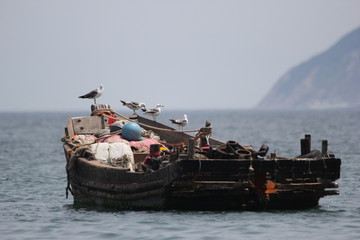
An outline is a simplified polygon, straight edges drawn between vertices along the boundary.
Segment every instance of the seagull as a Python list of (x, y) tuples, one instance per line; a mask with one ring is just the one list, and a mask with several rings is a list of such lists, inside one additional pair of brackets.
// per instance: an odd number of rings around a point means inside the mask
[(139, 110), (140, 108), (144, 108), (145, 110), (145, 105), (144, 103), (140, 103), (131, 101), (131, 102), (120, 100), (123, 104), (125, 106), (133, 110), (134, 112), (134, 114), (136, 114), (135, 110)]
[(156, 108), (147, 110), (144, 108), (142, 108), (142, 110), (144, 113), (145, 114), (153, 117), (154, 121), (156, 121), (156, 116), (158, 116), (161, 112), (161, 107), (165, 107), (163, 105), (159, 104), (158, 105), (157, 103)]
[(103, 84), (101, 84), (99, 88), (97, 88), (86, 94), (81, 96), (79, 96), (79, 98), (83, 98), (94, 99), (94, 104), (96, 104), (96, 98), (99, 98), (102, 94), (104, 90)]
[(179, 131), (181, 127), (182, 131), (184, 126), (185, 127), (188, 123), (188, 119), (186, 114), (184, 114), (184, 118), (182, 119), (175, 120), (173, 119), (169, 119), (171, 122), (179, 127)]

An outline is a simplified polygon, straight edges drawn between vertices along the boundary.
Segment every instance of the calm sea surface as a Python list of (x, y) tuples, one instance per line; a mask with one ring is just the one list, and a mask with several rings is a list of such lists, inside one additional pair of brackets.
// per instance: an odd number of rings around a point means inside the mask
[(340, 186), (340, 195), (321, 198), (319, 208), (299, 211), (226, 212), (198, 211), (116, 211), (73, 206), (72, 197), (65, 198), (66, 177), (65, 166), (65, 159), (60, 141), (67, 118), (72, 115), (85, 115), (89, 113), (0, 113), (0, 239), (168, 239), (315, 239), (360, 239), (360, 111), (257, 112), (251, 111), (224, 111), (216, 112), (206, 111), (168, 112), (165, 108), (158, 121), (168, 124), (168, 118), (180, 118), (187, 112), (190, 123), (186, 129), (196, 129), (204, 125), (206, 120), (211, 121), (213, 126), (213, 137), (222, 141), (235, 140), (242, 144), (250, 144), (258, 148), (264, 143), (269, 145), (271, 152), (276, 151), (279, 156), (293, 157), (300, 153), (300, 139), (306, 134), (312, 134), (312, 149), (321, 149), (321, 139), (329, 139), (329, 151), (342, 159), (341, 179), (337, 181)]

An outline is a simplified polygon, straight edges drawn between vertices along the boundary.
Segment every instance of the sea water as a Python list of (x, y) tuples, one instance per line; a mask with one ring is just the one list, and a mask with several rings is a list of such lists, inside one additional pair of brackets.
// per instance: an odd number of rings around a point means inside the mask
[(337, 181), (340, 186), (340, 195), (321, 198), (319, 207), (305, 210), (289, 211), (232, 211), (228, 212), (210, 211), (122, 211), (74, 206), (71, 194), (67, 200), (65, 194), (66, 181), (65, 160), (61, 139), (67, 119), (71, 116), (84, 115), (89, 113), (0, 113), (0, 239), (171, 239), (329, 239), (360, 239), (360, 111), (317, 111), (271, 112), (229, 110), (223, 111), (168, 111), (164, 110), (158, 118), (159, 122), (170, 124), (169, 118), (181, 118), (186, 112), (190, 122), (185, 130), (197, 129), (205, 125), (206, 120), (211, 121), (213, 128), (212, 137), (222, 141), (233, 140), (245, 145), (252, 145), (256, 150), (263, 144), (269, 145), (271, 152), (277, 151), (278, 156), (293, 157), (300, 154), (300, 140), (306, 134), (312, 134), (312, 149), (321, 149), (321, 139), (329, 140), (329, 151), (342, 159), (341, 178)]

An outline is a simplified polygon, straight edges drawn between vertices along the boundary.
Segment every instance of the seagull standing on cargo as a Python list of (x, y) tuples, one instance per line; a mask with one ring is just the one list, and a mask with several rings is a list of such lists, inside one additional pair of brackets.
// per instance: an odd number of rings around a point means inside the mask
[(156, 116), (158, 116), (161, 112), (161, 107), (165, 107), (163, 105), (159, 104), (158, 105), (157, 103), (156, 108), (147, 110), (144, 108), (142, 108), (142, 110), (144, 113), (145, 114), (153, 117), (154, 121), (156, 121)]
[(186, 114), (184, 114), (184, 118), (182, 119), (173, 120), (175, 119), (169, 119), (173, 124), (178, 126), (179, 128), (180, 131), (180, 127), (182, 131), (184, 126), (185, 127), (188, 123), (188, 119)]
[(145, 109), (145, 105), (144, 103), (140, 103), (131, 101), (131, 102), (120, 100), (124, 106), (125, 106), (133, 110), (135, 115), (136, 113), (135, 111), (140, 109), (141, 108)]
[(90, 99), (94, 99), (94, 104), (96, 104), (96, 98), (99, 98), (102, 94), (104, 90), (103, 84), (101, 84), (100, 87), (95, 89), (88, 93), (84, 95), (78, 97), (83, 99), (85, 98)]

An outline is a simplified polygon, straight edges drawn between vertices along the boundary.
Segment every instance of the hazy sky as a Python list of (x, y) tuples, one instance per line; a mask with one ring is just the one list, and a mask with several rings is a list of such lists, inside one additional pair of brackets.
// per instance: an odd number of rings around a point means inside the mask
[(229, 0), (127, 0), (0, 0), (0, 78), (1, 84), (0, 111), (47, 111), (88, 110), (92, 101), (77, 98), (104, 83), (105, 92), (98, 102), (110, 104), (116, 111), (127, 109), (121, 106), (120, 99), (145, 102), (150, 108), (161, 102), (169, 110), (184, 109), (253, 108), (286, 71), (331, 47), (343, 36), (360, 26), (360, 0), (261, 0), (257, 1)]

